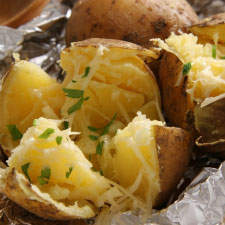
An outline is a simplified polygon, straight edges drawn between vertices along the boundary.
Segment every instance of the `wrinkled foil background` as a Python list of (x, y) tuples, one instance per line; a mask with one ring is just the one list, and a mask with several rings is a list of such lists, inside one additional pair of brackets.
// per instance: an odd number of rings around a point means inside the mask
[[(191, 163), (184, 176), (164, 210), (154, 212), (152, 216), (147, 221), (144, 225), (152, 225), (157, 224), (170, 225), (175, 224), (190, 225), (201, 224), (208, 225), (225, 224), (225, 163), (215, 158), (204, 155), (195, 154), (193, 154)], [(58, 63), (59, 57), (61, 50), (65, 48), (64, 35), (66, 22), (71, 13), (71, 7), (76, 0), (66, 0), (62, 1), (56, 0), (52, 0), (45, 8), (40, 16), (25, 24), (16, 29), (0, 26), (0, 77), (3, 77), (13, 61), (12, 53), (15, 52), (19, 53), (22, 59), (28, 59), (32, 62), (42, 67), (47, 73), (60, 79), (63, 75)], [(72, 220), (74, 221), (51, 221), (40, 218), (28, 212), (8, 199), (4, 196), (0, 194), (0, 224), (5, 225), (84, 225), (93, 221)], [(201, 19), (215, 13), (225, 12), (225, 0), (189, 0)], [(120, 220), (126, 225), (137, 225), (141, 224), (141, 217), (131, 212), (126, 212), (119, 216)], [(4, 156), (1, 152), (0, 158), (3, 162), (5, 160)], [(119, 223), (114, 219), (111, 224), (116, 225)]]

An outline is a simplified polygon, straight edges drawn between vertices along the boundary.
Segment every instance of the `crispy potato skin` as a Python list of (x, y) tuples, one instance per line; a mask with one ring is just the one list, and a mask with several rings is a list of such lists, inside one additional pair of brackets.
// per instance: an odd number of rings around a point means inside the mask
[(186, 85), (188, 77), (185, 75), (179, 85), (176, 85), (178, 78), (182, 72), (183, 68), (183, 64), (177, 56), (169, 52), (165, 52), (162, 59), (160, 66), (159, 77), (159, 85), (161, 90), (163, 107), (169, 120), (173, 125), (190, 131), (194, 131), (194, 126), (193, 124), (194, 120), (193, 111), (193, 107), (190, 103), (189, 98), (186, 92)]
[[(25, 177), (18, 176), (19, 174), (14, 168), (12, 169), (7, 168), (4, 172), (4, 178), (2, 178), (0, 188), (0, 192), (4, 194), (10, 199), (19, 205), (38, 216), (46, 219), (65, 220), (76, 219), (80, 219), (80, 217), (68, 213), (64, 211), (57, 207), (56, 206), (40, 196), (37, 192), (32, 189), (32, 185), (29, 182)], [(1, 175), (3, 171), (0, 171)]]
[(192, 144), (192, 140), (191, 136), (188, 132), (184, 130), (179, 128), (172, 127), (154, 126), (155, 134), (158, 153), (159, 162), (160, 166), (160, 179), (161, 191), (157, 197), (155, 207), (159, 207), (168, 200), (178, 184), (181, 178), (182, 178), (187, 167), (190, 159)]
[(182, 28), (198, 21), (198, 18), (196, 14), (189, 4), (184, 0), (175, 1), (177, 0), (164, 0), (160, 1), (156, 0), (78, 0), (74, 6), (71, 17), (68, 22), (66, 29), (66, 41), (67, 45), (74, 41), (78, 41), (94, 37), (119, 39), (133, 42), (146, 47), (150, 45), (149, 38), (160, 38), (164, 39), (168, 37), (171, 32), (175, 32)]

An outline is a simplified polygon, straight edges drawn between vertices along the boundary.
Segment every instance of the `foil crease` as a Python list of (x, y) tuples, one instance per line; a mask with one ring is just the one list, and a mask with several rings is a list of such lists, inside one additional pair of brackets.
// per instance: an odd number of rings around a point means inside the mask
[[(225, 212), (225, 163), (224, 161), (218, 169), (206, 166), (218, 166), (218, 160), (203, 157), (201, 160), (195, 159), (195, 164), (189, 167), (185, 175), (185, 179), (180, 182), (180, 187), (188, 180), (193, 180), (181, 195), (179, 195), (178, 200), (173, 203), (173, 199), (169, 202), (172, 203), (165, 209), (159, 212), (155, 211), (151, 217), (147, 219), (147, 222), (143, 223), (143, 217), (136, 212), (126, 212), (114, 218), (111, 225), (121, 225), (117, 222), (118, 218), (125, 225), (134, 225), (143, 224), (148, 225), (161, 224), (165, 225), (174, 224), (190, 225), (197, 224), (211, 225), (215, 224), (223, 224)], [(71, 7), (76, 0), (65, 0), (61, 2), (58, 0), (51, 0), (40, 15), (26, 24), (21, 26), (17, 29), (0, 26), (0, 77), (2, 77), (8, 69), (10, 64), (13, 60), (12, 53), (15, 52), (19, 53), (22, 59), (28, 59), (32, 62), (40, 66), (49, 74), (58, 78), (62, 78), (62, 72), (58, 64), (59, 57), (61, 50), (65, 48), (64, 33), (65, 35), (65, 24), (71, 12)], [(9, 225), (86, 225), (86, 221), (81, 220), (67, 221), (52, 221), (43, 219), (36, 216), (22, 208), (0, 193), (0, 224)], [(218, 0), (189, 0), (199, 14), (201, 18), (205, 17), (213, 13), (219, 13), (222, 9), (222, 4), (225, 10), (225, 2)], [(0, 160), (4, 162), (6, 158), (0, 151)], [(206, 167), (196, 177), (195, 175), (199, 172), (201, 167)], [(0, 167), (5, 167), (1, 161)], [(91, 219), (88, 223), (92, 223)]]
[[(191, 225), (198, 224), (211, 225), (222, 224), (224, 220), (225, 212), (225, 162), (223, 162), (219, 169), (212, 168), (208, 167), (204, 168), (202, 172), (194, 179), (184, 192), (175, 203), (169, 206), (168, 208), (156, 213), (153, 213), (151, 217), (147, 221), (144, 225), (154, 225), (158, 224), (169, 225)], [(119, 222), (112, 221), (111, 225), (120, 225), (121, 223), (125, 225), (142, 225), (142, 217), (135, 215), (131, 212), (127, 212), (120, 215)]]

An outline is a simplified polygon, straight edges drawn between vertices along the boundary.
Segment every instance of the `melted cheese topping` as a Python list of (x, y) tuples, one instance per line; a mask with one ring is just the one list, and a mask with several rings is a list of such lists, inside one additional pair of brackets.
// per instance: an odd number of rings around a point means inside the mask
[[(186, 90), (190, 97), (192, 101), (196, 101), (201, 103), (206, 106), (209, 101), (209, 98), (211, 103), (213, 98), (224, 94), (225, 90), (225, 66), (224, 59), (220, 59), (223, 55), (221, 51), (221, 46), (217, 45), (218, 38), (218, 34), (214, 36), (215, 45), (217, 46), (216, 53), (216, 58), (212, 58), (212, 44), (207, 43), (204, 45), (198, 43), (198, 38), (192, 34), (188, 34), (176, 35), (173, 32), (170, 37), (164, 41), (159, 41), (159, 46), (166, 50), (171, 52), (176, 55), (181, 59), (183, 63), (191, 62), (192, 67), (188, 75), (188, 85)], [(182, 72), (179, 76), (182, 78)], [(181, 81), (182, 79), (177, 79)], [(179, 85), (179, 82), (176, 83)]]

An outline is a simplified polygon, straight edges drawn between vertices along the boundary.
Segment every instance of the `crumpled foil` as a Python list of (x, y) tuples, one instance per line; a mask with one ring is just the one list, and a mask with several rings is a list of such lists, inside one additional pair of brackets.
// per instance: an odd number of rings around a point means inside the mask
[[(186, 225), (202, 224), (207, 225), (220, 224), (224, 224), (225, 206), (225, 161), (221, 165), (221, 161), (210, 156), (193, 154), (191, 163), (184, 176), (164, 210), (154, 212), (144, 225), (162, 224), (167, 225), (177, 224)], [(28, 59), (43, 68), (47, 73), (60, 79), (63, 78), (62, 72), (58, 64), (59, 56), (61, 51), (65, 46), (64, 35), (66, 22), (71, 13), (71, 7), (76, 0), (51, 0), (40, 15), (24, 25), (16, 29), (0, 26), (0, 78), (4, 75), (13, 61), (12, 52), (19, 53), (22, 59)], [(22, 208), (0, 193), (0, 224), (8, 225), (84, 225), (88, 222), (81, 220), (65, 221), (53, 221), (40, 218)], [(225, 11), (225, 0), (188, 0), (201, 18), (217, 13)], [(136, 225), (143, 224), (142, 217), (135, 212), (127, 212), (118, 216), (124, 225)], [(6, 158), (0, 150), (0, 160), (4, 162)], [(110, 225), (117, 225), (115, 218)], [(0, 162), (0, 167), (5, 166)], [(89, 224), (93, 222), (90, 219)]]
[[(222, 224), (225, 220), (225, 162), (223, 162), (219, 169), (208, 167), (204, 168), (202, 172), (194, 179), (177, 201), (168, 207), (168, 208), (156, 213), (152, 214), (151, 219), (150, 217), (144, 225), (155, 225), (157, 224), (170, 225), (174, 224), (179, 225), (194, 225), (198, 224), (211, 225)], [(131, 212), (121, 214), (120, 219), (124, 224), (131, 225), (141, 225), (141, 217), (135, 215)], [(118, 225), (120, 224), (114, 221), (113, 220), (112, 225)]]

